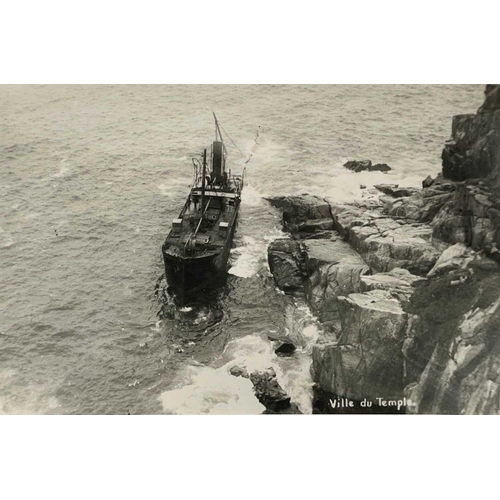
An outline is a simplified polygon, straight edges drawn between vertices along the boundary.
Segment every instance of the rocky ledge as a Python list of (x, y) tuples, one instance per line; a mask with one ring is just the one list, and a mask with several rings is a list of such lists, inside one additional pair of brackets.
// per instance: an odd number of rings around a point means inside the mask
[(382, 412), (483, 414), (500, 412), (500, 272), (498, 248), (500, 241), (500, 85), (487, 85), (485, 102), (476, 115), (461, 115), (453, 119), (452, 135), (443, 152), (443, 171), (436, 179), (426, 178), (421, 189), (387, 185), (374, 186), (381, 194), (359, 203), (341, 203), (309, 195), (274, 198), (268, 201), (282, 210), (284, 227), (291, 237), (274, 241), (268, 248), (269, 265), (276, 283), (285, 293), (304, 296), (325, 328), (312, 350), (312, 374), (317, 393), (316, 411), (333, 412), (359, 405), (359, 411)]

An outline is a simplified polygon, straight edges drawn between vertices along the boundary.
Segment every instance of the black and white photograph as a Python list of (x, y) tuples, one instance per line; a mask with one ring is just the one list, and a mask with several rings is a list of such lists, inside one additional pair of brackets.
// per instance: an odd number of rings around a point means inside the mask
[(261, 2), (71, 2), (21, 2), (2, 4), (0, 92), (0, 495), (10, 500), (39, 499), (280, 498), (450, 497), (454, 499), (494, 496), (500, 406), (500, 83), (496, 57), (497, 15), (484, 1), (464, 6), (447, 2)]
[(334, 413), (499, 414), (500, 369), (500, 230), (500, 85), (31, 85), (0, 87), (2, 151), (2, 223), (1, 412), (17, 414), (313, 414)]

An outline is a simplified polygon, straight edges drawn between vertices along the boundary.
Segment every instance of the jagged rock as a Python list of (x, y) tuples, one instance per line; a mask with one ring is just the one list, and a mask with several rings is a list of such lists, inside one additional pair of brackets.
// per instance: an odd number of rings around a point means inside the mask
[(286, 228), (292, 232), (296, 231), (301, 224), (310, 226), (312, 221), (321, 219), (323, 223), (331, 219), (330, 212), (330, 206), (325, 200), (319, 197), (305, 194), (301, 196), (293, 196), (269, 198), (268, 201), (274, 206), (281, 209), (283, 213), (283, 221)]
[[(498, 362), (500, 355), (500, 267), (495, 262), (475, 253), (472, 262), (467, 256), (458, 258), (453, 265), (433, 274), (412, 296), (409, 309), (414, 319), (412, 326), (408, 331), (405, 352), (406, 363), (410, 368), (408, 379), (410, 383), (404, 393), (417, 405), (411, 409), (416, 413), (496, 413), (500, 411), (499, 400), (496, 396), (500, 382), (500, 366)], [(458, 252), (456, 247), (449, 255)]]
[(471, 184), (463, 184), (458, 186), (452, 197), (432, 221), (433, 233), (433, 239), (451, 244), (458, 243), (463, 243), (471, 247), (475, 250), (484, 250), (488, 253), (495, 254), (500, 246), (500, 201), (497, 194), (485, 185)]
[(361, 256), (366, 263), (377, 272), (385, 272), (398, 267), (404, 268), (417, 275), (425, 275), (432, 268), (438, 257), (439, 253), (430, 242), (432, 231), (431, 227), (425, 224), (407, 224), (403, 221), (394, 220), (372, 211), (360, 209), (354, 206), (345, 204), (336, 204), (331, 202), (332, 214), (336, 228)]
[(275, 350), (275, 352), (278, 356), (283, 357), (288, 357), (292, 355), (295, 351), (296, 347), (293, 343), (289, 342), (282, 342)]
[[(417, 413), (500, 413), (500, 266), (484, 254), (500, 261), (500, 85), (487, 85), (485, 104), (475, 114), (455, 116), (452, 125), (452, 139), (444, 147), (442, 175), (422, 181), (423, 190), (399, 190), (399, 186), (378, 186), (385, 196), (375, 196), (355, 204), (344, 204), (328, 199), (329, 210), (321, 199), (313, 199), (311, 218), (303, 200), (293, 201), (298, 207), (288, 207), (288, 227), (307, 244), (312, 244), (306, 263), (306, 291), (310, 302), (322, 312), (321, 319), (336, 323), (335, 335), (321, 335), (313, 348), (312, 374), (319, 391), (358, 400), (365, 397), (401, 398), (403, 391), (413, 404), (406, 410)], [(356, 293), (342, 294), (338, 285), (338, 265), (329, 261), (335, 253), (331, 245), (339, 243), (336, 232), (355, 250), (376, 274), (360, 273), (355, 283)], [(355, 171), (368, 170), (374, 167), (368, 162), (350, 162), (345, 166)], [(310, 287), (317, 292), (309, 295)]]
[(433, 185), (435, 181), (429, 174), (422, 182), (422, 186), (424, 189), (429, 187)]
[(398, 198), (410, 196), (417, 194), (420, 190), (418, 188), (410, 187), (405, 187), (399, 188), (399, 185), (395, 184), (379, 184), (374, 186), (375, 188), (384, 193), (393, 197)]
[(350, 161), (346, 162), (343, 166), (349, 170), (353, 171), (357, 173), (363, 171), (377, 171), (386, 172), (392, 170), (387, 164), (377, 164), (373, 165), (371, 160), (364, 160), (360, 161), (356, 160), (354, 161)]
[(486, 86), (485, 92), (486, 96), (485, 101), (478, 111), (479, 113), (483, 113), (488, 111), (492, 111), (500, 109), (500, 85), (492, 84)]
[(372, 166), (372, 164), (371, 160), (365, 160), (361, 161), (357, 160), (358, 161), (350, 161), (346, 162), (343, 166), (349, 170), (356, 172), (367, 170)]
[(366, 397), (373, 399), (378, 397), (391, 398), (398, 398), (402, 396), (403, 386), (403, 357), (401, 349), (405, 332), (407, 316), (401, 307), (400, 303), (384, 290), (374, 290), (363, 294), (352, 294), (347, 297), (339, 297), (339, 310), (342, 327), (342, 332), (338, 342), (319, 343), (313, 347), (313, 356), (312, 371), (314, 380), (322, 390), (344, 397), (360, 400)]
[(254, 386), (254, 391), (257, 398), (261, 404), (265, 406), (268, 411), (275, 412), (280, 411), (290, 407), (290, 398), (277, 382), (275, 371), (271, 367), (265, 371), (255, 371), (250, 374), (250, 379)]
[(474, 260), (475, 252), (462, 243), (458, 243), (447, 248), (441, 255), (434, 266), (428, 274), (427, 277), (431, 277), (437, 274), (443, 274), (452, 270), (459, 269), (466, 269), (467, 265)]
[(408, 220), (425, 223), (431, 222), (444, 205), (452, 198), (453, 194), (436, 190), (432, 190), (428, 189), (425, 193), (417, 192), (411, 196), (385, 200), (384, 213), (393, 217)]
[(321, 321), (327, 323), (335, 322), (338, 318), (337, 309), (337, 297), (351, 293), (359, 290), (360, 282), (360, 276), (369, 272), (369, 268), (357, 253), (345, 242), (338, 238), (334, 240), (304, 240), (305, 262), (309, 278), (305, 286), (306, 297), (312, 309), (318, 316)]
[(270, 243), (267, 251), (270, 270), (273, 275), (276, 285), (286, 293), (294, 294), (303, 292), (303, 279), (305, 271), (303, 267), (303, 250), (299, 242), (289, 239), (277, 239)]
[(486, 91), (486, 98), (484, 104), (479, 109), (477, 114), (458, 115), (453, 117), (452, 128), (452, 140), (446, 144), (442, 154), (444, 177), (457, 181), (462, 181), (468, 179), (484, 177), (489, 174), (500, 170), (500, 85), (489, 85)]
[(368, 168), (369, 171), (377, 171), (386, 172), (392, 170), (392, 168), (386, 164), (376, 164)]

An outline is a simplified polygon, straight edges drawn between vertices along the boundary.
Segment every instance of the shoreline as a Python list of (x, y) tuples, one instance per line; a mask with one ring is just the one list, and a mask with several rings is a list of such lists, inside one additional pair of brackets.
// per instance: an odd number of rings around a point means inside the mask
[[(487, 85), (485, 102), (475, 115), (458, 115), (453, 118), (452, 137), (444, 146), (442, 172), (434, 180), (430, 176), (422, 181), (422, 189), (393, 185), (380, 185), (364, 191), (360, 201), (345, 203), (310, 195), (269, 198), (268, 202), (282, 210), (284, 229), (291, 237), (273, 241), (268, 248), (269, 265), (276, 284), (286, 294), (304, 298), (325, 329), (313, 346), (311, 371), (315, 386), (315, 413), (330, 413), (351, 409), (363, 400), (381, 401), (369, 411), (386, 413), (394, 405), (383, 405), (383, 401), (412, 401), (397, 409), (406, 413), (469, 414), (499, 413), (500, 367), (496, 360), (500, 351), (500, 199), (498, 195), (500, 183), (500, 85)], [(346, 406), (332, 406), (331, 401), (347, 401)]]

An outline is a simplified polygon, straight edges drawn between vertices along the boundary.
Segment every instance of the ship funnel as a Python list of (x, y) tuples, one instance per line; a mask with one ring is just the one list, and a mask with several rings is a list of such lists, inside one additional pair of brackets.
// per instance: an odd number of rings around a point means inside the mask
[(214, 141), (212, 151), (212, 166), (213, 170), (212, 174), (213, 178), (217, 184), (221, 184), (225, 170), (225, 160), (223, 152), (223, 143), (220, 141)]

